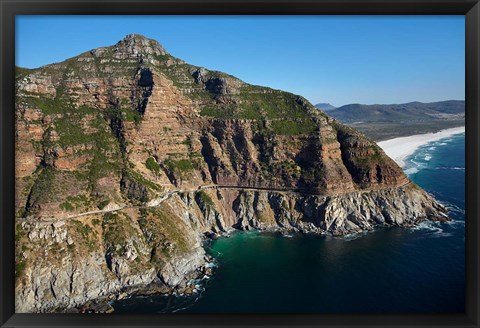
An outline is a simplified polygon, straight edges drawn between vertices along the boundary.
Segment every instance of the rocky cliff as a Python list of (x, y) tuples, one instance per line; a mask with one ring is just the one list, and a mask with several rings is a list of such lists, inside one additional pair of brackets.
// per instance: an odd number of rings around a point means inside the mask
[(264, 87), (249, 85), (230, 75), (190, 65), (172, 56), (157, 42), (138, 35), (129, 35), (113, 46), (95, 49), (65, 61), (30, 70), (18, 68), (16, 76), (16, 270), (17, 312), (63, 311), (95, 299), (154, 284), (159, 292), (185, 288), (188, 279), (205, 272), (206, 257), (202, 245), (202, 234), (210, 232), (216, 233), (233, 229), (278, 229), (339, 235), (373, 229), (375, 225), (409, 226), (423, 220), (447, 220), (445, 208), (408, 179), (397, 165), (373, 142), (360, 133), (339, 123), (318, 110), (301, 96)]

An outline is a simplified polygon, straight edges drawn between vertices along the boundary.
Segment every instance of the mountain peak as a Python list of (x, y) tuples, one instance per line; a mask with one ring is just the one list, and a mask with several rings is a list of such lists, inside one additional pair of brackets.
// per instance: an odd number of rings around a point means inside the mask
[(167, 53), (161, 44), (155, 40), (147, 38), (145, 36), (138, 34), (127, 34), (123, 39), (118, 42), (113, 47), (114, 52), (121, 55), (123, 59), (124, 55), (141, 57), (142, 56), (155, 55), (157, 56), (162, 55), (166, 55)]
[(144, 35), (132, 33), (133, 34), (128, 34), (122, 39), (117, 43), (119, 43), (123, 42), (124, 43), (146, 43), (153, 42), (158, 43), (158, 42), (152, 39), (150, 39), (144, 36)]
[(326, 111), (333, 110), (337, 108), (329, 103), (319, 103), (315, 105), (315, 107), (321, 110)]

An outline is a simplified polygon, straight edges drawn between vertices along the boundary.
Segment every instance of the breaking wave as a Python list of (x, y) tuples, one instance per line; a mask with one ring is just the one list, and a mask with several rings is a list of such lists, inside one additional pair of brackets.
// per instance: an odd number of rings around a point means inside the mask
[(405, 174), (407, 174), (407, 176), (412, 175), (420, 171), (419, 170), (417, 167), (412, 167), (404, 170)]
[(428, 233), (429, 231), (429, 237), (448, 237), (452, 236), (452, 232), (445, 232), (443, 226), (442, 228), (442, 223), (435, 222), (431, 221), (424, 221), (410, 228), (411, 231), (424, 231)]
[(367, 231), (363, 231), (361, 232), (348, 234), (341, 237), (346, 241), (352, 241), (363, 236), (369, 232)]
[(465, 171), (465, 167), (458, 167), (444, 166), (440, 166), (442, 167), (437, 167), (434, 169), (443, 170), (461, 170)]

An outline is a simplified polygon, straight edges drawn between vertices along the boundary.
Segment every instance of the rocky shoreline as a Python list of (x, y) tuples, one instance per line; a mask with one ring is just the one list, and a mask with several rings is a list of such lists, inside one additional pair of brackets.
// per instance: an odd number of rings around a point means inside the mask
[[(95, 239), (95, 219), (91, 218), (82, 223), (76, 222), (29, 225), (25, 223), (20, 227), (29, 241), (29, 246), (41, 249), (58, 249), (54, 254), (47, 254), (46, 259), (35, 266), (28, 269), (26, 273), (32, 283), (24, 285), (17, 299), (22, 301), (22, 308), (28, 311), (41, 312), (63, 312), (67, 311), (89, 312), (110, 312), (109, 302), (129, 294), (176, 293), (186, 293), (194, 291), (187, 282), (211, 271), (207, 264), (213, 260), (206, 255), (203, 245), (205, 240), (226, 236), (233, 230), (256, 230), (270, 232), (290, 233), (294, 232), (324, 234), (339, 236), (373, 230), (377, 226), (394, 226), (409, 227), (424, 220), (447, 221), (446, 208), (435, 202), (433, 198), (415, 185), (409, 185), (405, 187), (365, 192), (354, 192), (330, 196), (320, 196), (251, 191), (203, 191), (209, 197), (208, 204), (194, 193), (176, 195), (162, 204), (161, 211), (140, 219), (124, 217), (123, 223), (114, 229), (128, 229), (128, 236), (120, 248), (111, 249), (109, 241), (110, 221), (104, 218), (102, 228), (105, 239), (99, 253), (93, 252), (90, 239), (84, 238), (88, 226), (90, 238)], [(157, 240), (155, 236), (161, 224), (169, 224), (167, 219), (184, 228), (172, 231), (189, 237), (189, 249), (177, 254), (178, 246), (169, 246), (173, 253), (159, 263), (158, 267), (153, 267)], [(66, 251), (90, 247), (91, 258), (80, 258), (74, 253), (67, 255)], [(59, 254), (65, 254), (57, 269), (52, 263)], [(21, 253), (28, 257), (32, 250)], [(71, 269), (60, 264), (66, 262)], [(186, 242), (179, 239), (179, 246)]]
[[(195, 280), (209, 278), (214, 274), (215, 260), (212, 256), (206, 254), (205, 259), (206, 263), (192, 272), (186, 275), (179, 285), (173, 287), (169, 287), (163, 283), (160, 279), (156, 279), (147, 285), (133, 286), (125, 288), (118, 292), (89, 301), (82, 305), (66, 309), (58, 308), (51, 311), (52, 312), (79, 313), (111, 313), (115, 312), (115, 308), (110, 304), (114, 301), (119, 301), (134, 296), (172, 295), (179, 296), (189, 295), (193, 296), (199, 292), (196, 288)], [(388, 224), (377, 222), (370, 229), (343, 235), (334, 234), (323, 231), (316, 231), (299, 229), (295, 227), (291, 228), (277, 227), (260, 227), (252, 229), (261, 233), (277, 233), (284, 237), (291, 237), (291, 233), (298, 234), (311, 234), (341, 238), (360, 233), (372, 231), (379, 227), (398, 227), (398, 224)], [(228, 231), (222, 231), (216, 232), (208, 231), (203, 234), (204, 243), (222, 238), (229, 238), (231, 233), (241, 233), (242, 231), (231, 227)], [(426, 220), (426, 218), (413, 222), (405, 223), (400, 227), (407, 228), (412, 227)], [(448, 216), (437, 221), (444, 222), (449, 220)], [(243, 231), (253, 231), (250, 228)]]
[(128, 35), (115, 45), (94, 49), (67, 60), (31, 70), (16, 71), (16, 234), (15, 239), (16, 313), (60, 311), (75, 308), (79, 311), (111, 311), (104, 301), (133, 292), (193, 292), (185, 279), (207, 264), (202, 244), (205, 232), (213, 238), (232, 229), (247, 230), (306, 232), (339, 236), (371, 230), (377, 225), (410, 226), (424, 220), (447, 221), (446, 209), (431, 196), (410, 181), (399, 166), (370, 139), (321, 112), (301, 96), (265, 87), (250, 85), (230, 75), (188, 64), (172, 56), (157, 42), (139, 35)]
[(214, 260), (212, 257), (207, 255), (205, 258), (206, 264), (185, 276), (181, 283), (174, 287), (170, 287), (165, 284), (158, 278), (146, 285), (133, 286), (125, 288), (121, 290), (111, 294), (91, 300), (81, 305), (70, 308), (56, 308), (46, 312), (57, 313), (112, 313), (115, 311), (113, 306), (110, 304), (114, 301), (118, 301), (133, 296), (167, 295), (177, 295), (181, 296), (186, 295), (193, 295), (199, 292), (195, 283), (195, 280), (209, 278), (214, 273), (211, 265)]
[[(267, 232), (294, 233), (313, 233), (323, 235), (340, 236), (373, 230), (376, 226), (391, 226), (410, 227), (424, 220), (443, 221), (449, 220), (446, 209), (429, 195), (414, 185), (404, 187), (365, 192), (354, 192), (330, 196), (319, 196), (253, 191), (209, 191), (209, 206), (193, 193), (177, 195), (167, 200), (161, 207), (177, 225), (186, 225), (184, 232), (193, 243), (185, 254), (175, 255), (155, 268), (151, 266), (156, 247), (155, 233), (161, 228), (155, 222), (163, 217), (163, 212), (153, 212), (153, 216), (148, 216), (151, 228), (142, 219), (122, 222), (122, 226), (130, 227), (130, 236), (125, 240), (120, 253), (116, 250), (109, 251), (109, 243), (105, 243), (100, 253), (91, 252), (97, 259), (92, 260), (77, 258), (75, 254), (64, 256), (63, 263), (70, 263), (71, 269), (52, 266), (52, 260), (47, 260), (25, 272), (32, 282), (25, 285), (17, 299), (22, 301), (22, 308), (28, 311), (41, 312), (64, 312), (68, 311), (89, 312), (112, 312), (108, 302), (133, 294), (148, 294), (161, 293), (165, 294), (194, 292), (189, 281), (211, 273), (208, 263), (212, 261), (205, 253), (203, 245), (206, 239), (215, 239), (226, 235), (233, 230), (255, 230)], [(73, 245), (77, 247), (89, 247), (90, 240), (84, 240), (76, 233), (95, 218), (81, 224), (77, 223), (23, 225), (26, 236), (30, 241), (30, 246), (51, 249), (55, 245), (63, 245), (58, 254), (64, 253)], [(102, 224), (107, 241), (109, 228), (108, 220)], [(138, 228), (140, 234), (132, 234)], [(82, 292), (88, 290), (91, 294)]]

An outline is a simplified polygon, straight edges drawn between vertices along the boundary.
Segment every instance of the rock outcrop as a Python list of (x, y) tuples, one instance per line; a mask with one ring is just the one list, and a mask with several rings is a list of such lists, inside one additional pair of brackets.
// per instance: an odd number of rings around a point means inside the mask
[(185, 284), (185, 280), (205, 271), (206, 257), (201, 243), (204, 233), (219, 233), (234, 229), (283, 230), (341, 235), (373, 229), (375, 225), (409, 226), (423, 220), (447, 220), (446, 209), (408, 179), (400, 168), (373, 142), (360, 133), (339, 123), (318, 110), (302, 97), (270, 88), (249, 85), (230, 75), (190, 65), (172, 56), (157, 42), (138, 35), (129, 35), (113, 46), (96, 49), (65, 61), (31, 70), (18, 69), (16, 80), (16, 221), (16, 312), (64, 311), (96, 299), (122, 293), (154, 284), (155, 290), (170, 291)]

